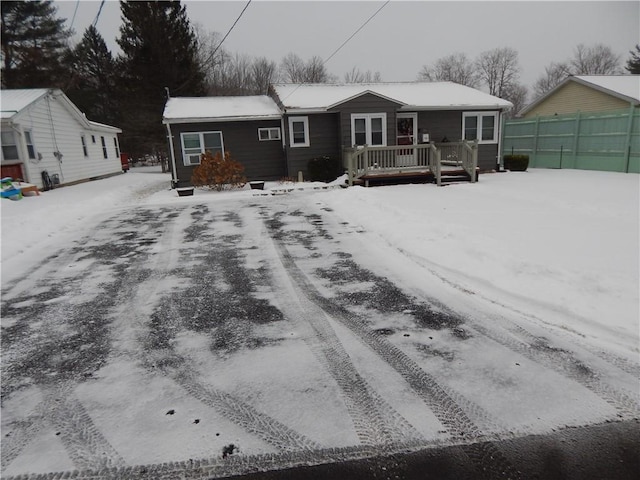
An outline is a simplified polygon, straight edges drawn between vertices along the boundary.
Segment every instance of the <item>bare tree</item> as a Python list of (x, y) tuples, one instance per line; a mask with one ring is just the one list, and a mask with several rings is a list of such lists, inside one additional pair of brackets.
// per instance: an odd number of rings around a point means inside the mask
[(278, 68), (276, 63), (265, 58), (265, 57), (261, 57), (254, 60), (251, 67), (252, 84), (252, 88), (255, 94), (267, 94), (270, 84), (275, 83), (279, 80), (278, 75)]
[(502, 97), (507, 89), (518, 81), (520, 68), (518, 61), (518, 55), (517, 51), (508, 47), (503, 48), (498, 48), (484, 52), (480, 55), (476, 63), (480, 78), (487, 86), (491, 95)]
[(219, 33), (206, 30), (202, 24), (194, 23), (193, 28), (197, 40), (198, 46), (197, 58), (205, 75), (207, 83), (210, 83), (210, 77), (214, 76), (214, 72), (219, 65), (223, 63), (229, 54), (223, 48), (219, 48), (221, 37)]
[(571, 69), (573, 75), (609, 75), (623, 73), (620, 64), (620, 56), (615, 54), (610, 47), (600, 44), (596, 44), (590, 47), (581, 44), (576, 47), (573, 58), (570, 62)]
[(475, 88), (479, 85), (480, 80), (476, 64), (468, 59), (464, 53), (457, 53), (440, 58), (431, 66), (424, 65), (418, 75), (418, 80), (429, 81), (449, 81)]
[(507, 113), (507, 117), (511, 118), (517, 115), (527, 104), (528, 95), (528, 91), (527, 87), (519, 83), (513, 83), (506, 87), (503, 93), (502, 99), (503, 98), (509, 101), (513, 104), (513, 108)]
[(288, 53), (282, 60), (280, 66), (281, 76), (284, 81), (291, 83), (299, 83), (304, 82), (305, 70), (305, 64), (301, 57), (294, 53)]
[(351, 71), (345, 73), (344, 78), (345, 83), (378, 83), (382, 81), (380, 72), (371, 72), (369, 69), (365, 72), (360, 71), (359, 68), (354, 66)]
[(561, 63), (552, 63), (545, 68), (545, 74), (537, 79), (533, 86), (534, 90), (534, 96), (538, 98), (553, 89), (571, 74), (571, 68), (569, 64), (563, 62)]
[(296, 54), (290, 53), (283, 58), (280, 67), (280, 71), (281, 77), (284, 81), (292, 83), (328, 83), (336, 80), (336, 77), (328, 72), (321, 58), (317, 56), (314, 56), (306, 62)]

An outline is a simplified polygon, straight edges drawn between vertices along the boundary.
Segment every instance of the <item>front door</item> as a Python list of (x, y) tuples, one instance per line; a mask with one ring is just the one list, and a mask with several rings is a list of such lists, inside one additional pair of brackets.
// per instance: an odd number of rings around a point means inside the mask
[[(417, 113), (398, 113), (397, 116), (397, 134), (396, 132), (397, 145), (417, 145), (417, 140), (416, 132), (417, 130)], [(401, 167), (404, 166), (413, 166), (417, 165), (417, 157), (415, 148), (412, 148), (404, 150), (399, 150), (396, 157), (396, 165)]]

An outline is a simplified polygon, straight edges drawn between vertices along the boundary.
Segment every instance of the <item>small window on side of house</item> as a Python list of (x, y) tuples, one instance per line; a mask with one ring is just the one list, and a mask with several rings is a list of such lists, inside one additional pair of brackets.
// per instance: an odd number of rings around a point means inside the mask
[(309, 132), (309, 126), (308, 117), (289, 117), (289, 123), (290, 145), (292, 147), (310, 147)]
[(84, 156), (87, 157), (88, 157), (88, 151), (85, 137), (83, 134), (81, 137), (81, 142)]
[(91, 138), (93, 145), (94, 143), (95, 145), (96, 141), (95, 135), (92, 135)]
[(258, 128), (258, 137), (260, 141), (281, 140), (280, 129), (281, 128), (275, 127), (273, 128)]
[(120, 156), (119, 146), (117, 137), (114, 137), (114, 144), (115, 154), (116, 158), (119, 158)]
[(498, 112), (463, 112), (463, 138), (466, 140), (478, 140), (478, 143), (498, 143)]
[(27, 149), (28, 157), (31, 159), (35, 159), (36, 155), (35, 148), (33, 144), (31, 133), (30, 131), (24, 131), (25, 139), (25, 141)]
[(106, 159), (108, 159), (108, 153), (105, 138), (104, 136), (101, 136), (101, 141), (103, 153), (103, 157)]

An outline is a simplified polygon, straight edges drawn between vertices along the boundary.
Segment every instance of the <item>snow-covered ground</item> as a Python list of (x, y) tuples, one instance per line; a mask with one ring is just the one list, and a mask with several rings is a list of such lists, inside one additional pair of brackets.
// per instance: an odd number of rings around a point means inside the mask
[[(340, 217), (361, 227), (380, 241), (403, 252), (441, 278), (490, 301), (506, 304), (615, 349), (637, 353), (639, 329), (640, 182), (638, 175), (588, 171), (531, 169), (527, 172), (483, 175), (479, 184), (459, 184), (438, 189), (430, 185), (411, 185), (376, 188), (323, 189), (321, 184), (283, 185), (276, 182), (267, 183), (266, 190), (292, 190), (291, 195), (314, 194)], [(142, 167), (120, 176), (42, 193), (41, 197), (27, 197), (20, 201), (2, 200), (2, 287), (72, 239), (76, 230), (100, 215), (123, 206), (203, 202), (213, 202), (231, 196), (252, 196), (258, 192), (247, 189), (222, 193), (197, 190), (194, 196), (177, 198), (176, 193), (168, 188), (169, 176), (158, 172), (158, 167)]]
[[(12, 329), (7, 363), (27, 366), (32, 370), (9, 374), (11, 396), (3, 405), (2, 476), (108, 466), (129, 467), (201, 459), (224, 474), (249, 472), (256, 464), (224, 464), (218, 453), (232, 441), (251, 463), (285, 451), (291, 464), (336, 460), (327, 449), (340, 446), (343, 457), (371, 454), (370, 446), (399, 445), (419, 447), (462, 441), (455, 429), (474, 430), (472, 441), (549, 432), (556, 428), (638, 417), (637, 384), (639, 344), (639, 176), (568, 170), (542, 170), (482, 175), (479, 184), (339, 188), (340, 184), (267, 184), (265, 190), (197, 191), (190, 197), (178, 197), (158, 168), (137, 168), (123, 175), (0, 203), (3, 309), (2, 327)], [(227, 292), (250, 284), (245, 311), (260, 321), (228, 315), (228, 324), (203, 327), (200, 320), (215, 322), (215, 307), (225, 315)], [(84, 334), (94, 344), (37, 357), (39, 345), (54, 348)], [(425, 297), (444, 307), (420, 318)], [(220, 351), (211, 346), (222, 336), (236, 346)], [(103, 356), (82, 370), (94, 347)], [(66, 357), (80, 381), (60, 368)], [(46, 366), (38, 370), (23, 360), (35, 358)], [(69, 412), (79, 412), (72, 420), (58, 418)], [(27, 317), (32, 309), (43, 318)]]

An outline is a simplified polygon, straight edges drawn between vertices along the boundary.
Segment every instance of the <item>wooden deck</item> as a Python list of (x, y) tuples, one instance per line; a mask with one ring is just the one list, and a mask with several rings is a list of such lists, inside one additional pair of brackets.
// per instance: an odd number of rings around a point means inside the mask
[[(421, 183), (437, 183), (435, 174), (428, 170), (422, 170), (408, 171), (403, 171), (378, 173), (371, 173), (361, 176), (354, 180), (354, 185), (373, 186), (391, 185)], [(459, 181), (470, 182), (472, 177), (463, 169), (443, 169), (441, 172), (441, 183), (446, 184)], [(478, 181), (480, 172), (476, 167), (476, 181)]]
[(477, 142), (460, 141), (441, 144), (401, 145), (397, 146), (370, 147), (367, 146), (345, 149), (344, 157), (350, 185), (359, 184), (367, 186), (396, 183), (434, 183), (439, 186), (456, 181), (468, 181), (473, 183), (477, 181), (478, 170), (477, 163)]

